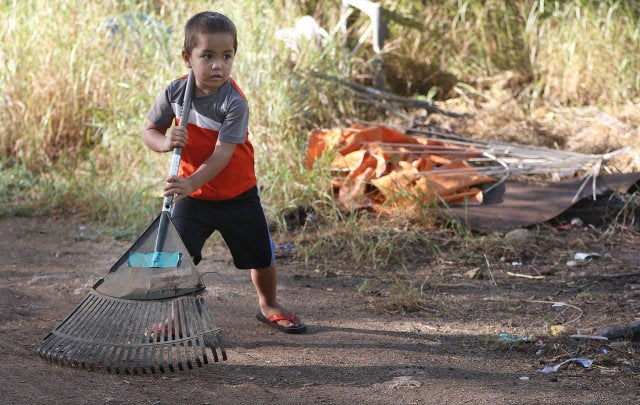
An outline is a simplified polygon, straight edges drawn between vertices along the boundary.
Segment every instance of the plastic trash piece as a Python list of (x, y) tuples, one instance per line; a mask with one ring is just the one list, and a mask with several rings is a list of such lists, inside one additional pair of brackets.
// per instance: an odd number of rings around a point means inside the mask
[(516, 342), (520, 341), (527, 342), (533, 341), (533, 338), (525, 336), (526, 337), (520, 337), (516, 335), (504, 333), (500, 333), (498, 338), (502, 341), (509, 342)]
[(546, 374), (556, 372), (561, 368), (566, 365), (575, 362), (581, 364), (583, 367), (588, 368), (592, 366), (593, 360), (586, 358), (571, 358), (564, 361), (554, 366), (547, 365), (538, 371)]
[(596, 259), (600, 257), (599, 253), (595, 252), (585, 253), (579, 252), (574, 255), (574, 260), (584, 261), (588, 259)]

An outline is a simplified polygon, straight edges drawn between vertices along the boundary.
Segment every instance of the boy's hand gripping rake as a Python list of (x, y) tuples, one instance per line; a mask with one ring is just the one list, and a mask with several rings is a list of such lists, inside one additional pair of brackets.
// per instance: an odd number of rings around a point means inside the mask
[[(212, 359), (218, 362), (218, 348), (224, 361), (226, 356), (220, 332), (200, 295), (205, 288), (190, 256), (171, 221), (170, 214), (173, 196), (164, 197), (162, 212), (132, 246), (94, 286), (86, 298), (61, 322), (47, 335), (37, 351), (45, 359), (65, 365), (127, 373), (176, 371), (206, 364)], [(194, 77), (190, 70), (187, 81), (180, 124), (186, 127), (189, 119)], [(169, 175), (177, 175), (182, 149), (177, 147), (173, 152)]]

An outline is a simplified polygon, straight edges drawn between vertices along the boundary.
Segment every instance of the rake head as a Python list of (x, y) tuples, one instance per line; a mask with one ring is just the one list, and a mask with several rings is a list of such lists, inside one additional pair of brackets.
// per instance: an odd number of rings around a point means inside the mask
[(219, 329), (215, 325), (202, 297), (191, 294), (160, 300), (130, 300), (111, 297), (92, 290), (86, 298), (61, 322), (45, 338), (38, 350), (39, 355), (49, 361), (80, 368), (99, 369), (117, 373), (153, 373), (189, 369), (219, 360), (218, 348), (223, 361), (227, 359)]

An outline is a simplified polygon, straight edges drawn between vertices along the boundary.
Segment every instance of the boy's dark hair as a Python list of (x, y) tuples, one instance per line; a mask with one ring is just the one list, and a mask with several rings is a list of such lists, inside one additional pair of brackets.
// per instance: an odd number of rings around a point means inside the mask
[(197, 45), (198, 35), (201, 34), (227, 33), (233, 35), (234, 53), (237, 53), (237, 32), (234, 23), (227, 17), (221, 13), (209, 11), (205, 11), (194, 15), (185, 23), (185, 36), (183, 50), (190, 55), (192, 51)]

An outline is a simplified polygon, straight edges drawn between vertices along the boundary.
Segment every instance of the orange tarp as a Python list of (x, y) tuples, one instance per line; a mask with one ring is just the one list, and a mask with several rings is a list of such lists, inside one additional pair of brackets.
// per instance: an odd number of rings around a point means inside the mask
[(349, 128), (336, 128), (324, 130), (315, 130), (310, 134), (307, 151), (307, 165), (311, 169), (315, 161), (327, 153), (336, 153), (330, 165), (335, 174), (333, 184), (340, 205), (352, 208), (368, 208), (383, 202), (404, 206), (433, 201), (444, 202), (449, 204), (466, 203), (482, 203), (482, 191), (475, 186), (496, 181), (493, 177), (479, 174), (465, 159), (480, 155), (480, 152), (469, 151), (470, 147), (463, 148), (443, 142), (412, 137), (382, 126), (353, 126)]

